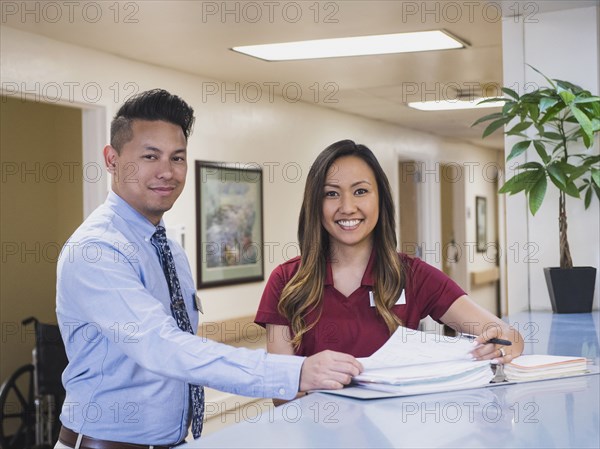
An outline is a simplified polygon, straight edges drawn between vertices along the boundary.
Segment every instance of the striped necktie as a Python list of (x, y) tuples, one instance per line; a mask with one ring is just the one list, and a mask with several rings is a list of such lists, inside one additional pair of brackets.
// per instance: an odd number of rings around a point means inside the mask
[[(164, 227), (158, 226), (151, 239), (152, 244), (157, 249), (161, 263), (169, 288), (171, 299), (171, 313), (180, 329), (195, 335), (185, 305), (176, 271), (174, 260), (168, 244)], [(190, 398), (192, 414), (192, 433), (195, 438), (199, 438), (202, 431), (204, 408), (204, 391), (203, 386), (195, 385), (190, 384)]]

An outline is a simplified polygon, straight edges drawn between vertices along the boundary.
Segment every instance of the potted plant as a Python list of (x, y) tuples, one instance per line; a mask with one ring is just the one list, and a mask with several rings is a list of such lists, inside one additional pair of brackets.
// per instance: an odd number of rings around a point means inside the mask
[(600, 155), (581, 153), (577, 148), (581, 141), (586, 148), (593, 147), (595, 135), (600, 131), (600, 98), (572, 83), (555, 79), (551, 80), (536, 69), (530, 66), (547, 80), (549, 85), (521, 95), (508, 88), (501, 88), (506, 97), (487, 99), (482, 102), (503, 101), (504, 105), (501, 112), (487, 115), (476, 121), (472, 126), (485, 122), (491, 121), (483, 131), (483, 139), (505, 125), (504, 134), (518, 138), (507, 157), (507, 162), (525, 153), (528, 157), (526, 162), (517, 166), (514, 175), (507, 180), (499, 192), (513, 194), (521, 192), (525, 194), (531, 214), (535, 215), (542, 204), (548, 186), (555, 186), (559, 191), (560, 268), (544, 268), (554, 313), (567, 313), (590, 312), (592, 307), (596, 271), (595, 267), (573, 267), (567, 236), (567, 224), (566, 203), (567, 196), (584, 200), (585, 210), (589, 207), (594, 195), (600, 199)]

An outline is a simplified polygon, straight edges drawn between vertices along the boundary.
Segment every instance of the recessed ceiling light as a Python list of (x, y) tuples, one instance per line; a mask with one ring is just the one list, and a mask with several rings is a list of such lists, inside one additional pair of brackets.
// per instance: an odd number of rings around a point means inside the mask
[(467, 109), (489, 108), (494, 107), (502, 107), (506, 103), (503, 101), (489, 102), (481, 104), (478, 103), (486, 99), (484, 98), (475, 98), (470, 100), (445, 100), (437, 101), (415, 102), (409, 102), (408, 106), (412, 108), (424, 111), (458, 110)]
[(232, 50), (269, 61), (278, 61), (371, 55), (464, 48), (465, 44), (442, 30), (431, 31), (365, 36), (312, 40), (283, 43), (232, 47)]

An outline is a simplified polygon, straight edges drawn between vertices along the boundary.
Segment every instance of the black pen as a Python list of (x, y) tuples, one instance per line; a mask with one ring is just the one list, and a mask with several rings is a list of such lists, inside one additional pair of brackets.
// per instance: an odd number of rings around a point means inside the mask
[[(501, 345), (506, 346), (511, 346), (512, 342), (508, 340), (497, 338), (493, 338), (486, 341), (486, 344), (489, 343)], [(474, 335), (462, 333), (461, 336), (472, 340), (476, 339), (477, 337), (478, 336)]]

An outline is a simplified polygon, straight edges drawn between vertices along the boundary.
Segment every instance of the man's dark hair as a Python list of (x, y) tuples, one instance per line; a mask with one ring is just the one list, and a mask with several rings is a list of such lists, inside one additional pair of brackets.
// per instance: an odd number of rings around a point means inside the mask
[(119, 152), (123, 146), (133, 138), (133, 134), (131, 125), (134, 120), (163, 121), (180, 126), (187, 141), (188, 137), (191, 133), (194, 121), (193, 109), (183, 100), (179, 97), (171, 94), (167, 91), (162, 89), (155, 89), (142, 92), (130, 98), (122, 105), (111, 123), (111, 146)]

